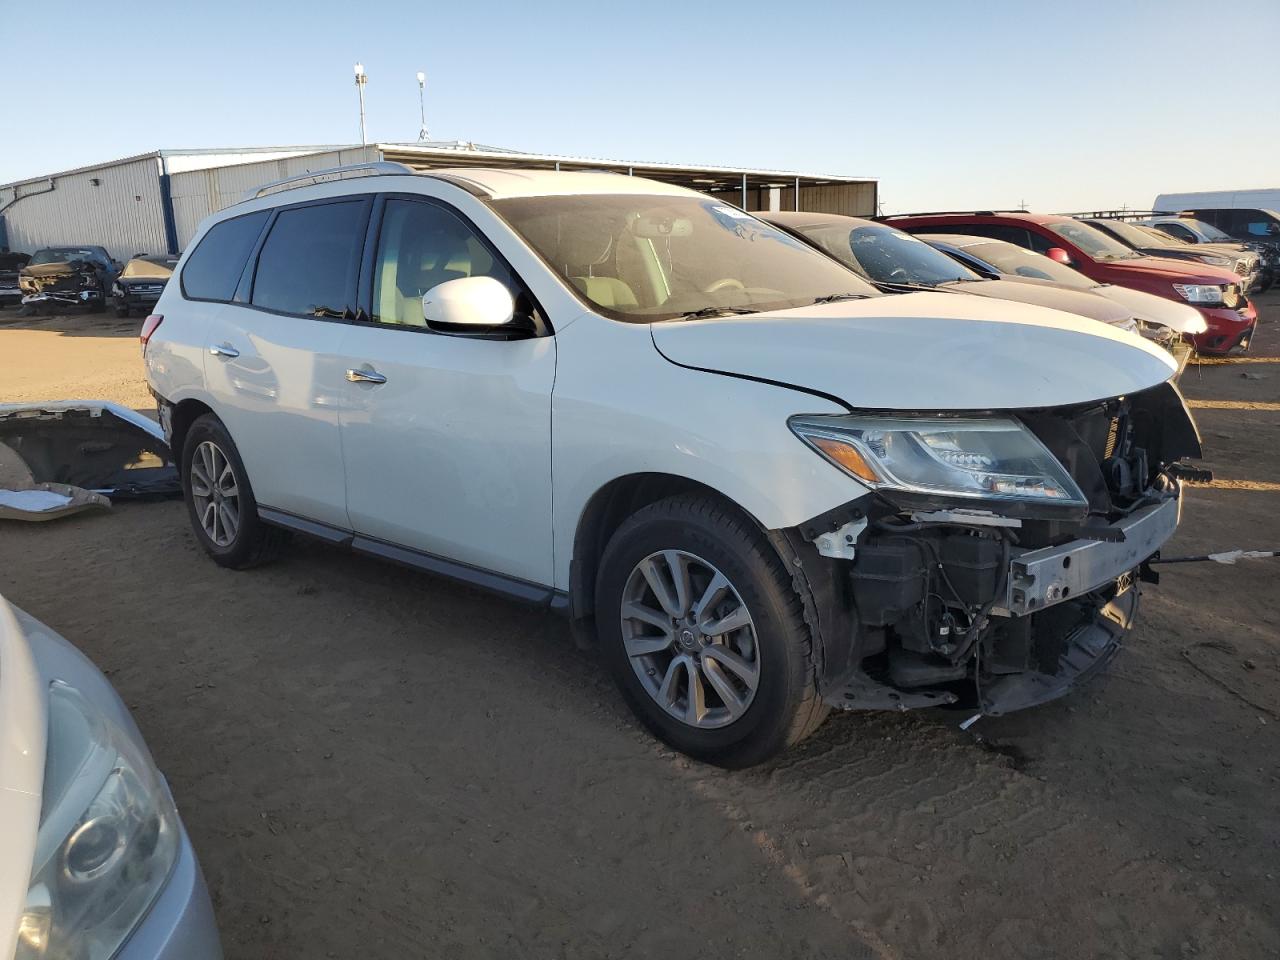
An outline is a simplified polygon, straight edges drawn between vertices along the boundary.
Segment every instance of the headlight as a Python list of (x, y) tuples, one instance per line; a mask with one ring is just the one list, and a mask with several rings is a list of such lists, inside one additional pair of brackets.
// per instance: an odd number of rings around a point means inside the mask
[(1213, 284), (1183, 284), (1173, 283), (1173, 288), (1183, 299), (1191, 303), (1214, 305), (1221, 303), (1223, 299), (1223, 288)]
[(1232, 263), (1229, 258), (1215, 255), (1201, 255), (1199, 258), (1203, 263), (1220, 266), (1228, 266)]
[(822, 456), (872, 488), (979, 501), (1013, 501), (1083, 507), (1088, 504), (1083, 494), (1055, 457), (1030, 431), (1014, 419), (919, 419), (848, 416), (793, 417), (790, 429)]
[(43, 800), (32, 873), (24, 912), (21, 918), (15, 960), (107, 960), (114, 955), (159, 895), (177, 857), (177, 815), (168, 791), (144, 750), (72, 687), (57, 682), (50, 689), (48, 746)]
[(124, 295), (124, 291), (119, 283), (113, 283), (111, 291), (113, 296), (119, 297)]

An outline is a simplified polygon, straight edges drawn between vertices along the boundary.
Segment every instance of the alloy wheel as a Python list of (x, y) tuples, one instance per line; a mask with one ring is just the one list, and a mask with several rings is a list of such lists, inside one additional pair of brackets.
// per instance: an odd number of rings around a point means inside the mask
[(682, 550), (666, 550), (648, 555), (634, 567), (624, 586), (621, 608), (622, 639), (629, 661), (646, 692), (665, 712), (689, 726), (706, 729), (726, 726), (742, 717), (754, 699), (760, 680), (760, 655), (754, 623), (745, 603), (732, 583), (712, 563)]
[(218, 547), (229, 547), (235, 539), (240, 523), (240, 499), (235, 473), (226, 455), (215, 442), (206, 440), (196, 446), (190, 467), (190, 484), (197, 518), (207, 537)]

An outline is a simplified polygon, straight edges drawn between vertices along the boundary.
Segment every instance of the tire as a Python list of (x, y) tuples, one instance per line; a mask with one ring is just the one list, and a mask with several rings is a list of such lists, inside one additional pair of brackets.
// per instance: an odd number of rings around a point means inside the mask
[[(246, 569), (266, 562), (274, 557), (287, 537), (284, 531), (264, 523), (258, 516), (256, 502), (242, 461), (224, 425), (214, 414), (205, 414), (193, 422), (186, 435), (182, 456), (182, 488), (193, 530), (202, 547), (217, 564), (234, 569)], [(216, 483), (212, 487), (206, 482), (211, 473)], [(234, 506), (234, 524), (228, 522)], [(228, 494), (234, 489), (234, 504)], [(212, 531), (206, 527), (212, 522)]]
[(115, 313), (116, 317), (121, 319), (128, 318), (131, 312), (130, 308), (127, 306), (119, 306), (115, 308)]
[[(663, 742), (696, 759), (735, 769), (755, 765), (794, 745), (818, 727), (830, 711), (817, 693), (810, 632), (804, 620), (801, 601), (777, 552), (753, 522), (732, 507), (705, 496), (681, 495), (646, 506), (627, 519), (612, 536), (603, 554), (596, 583), (596, 624), (603, 658), (634, 714)], [(696, 612), (685, 619), (671, 618), (671, 608), (682, 609), (672, 589), (679, 567), (686, 573), (684, 595), (694, 601), (715, 595), (721, 599)], [(691, 709), (693, 676), (702, 690), (698, 709)], [(664, 603), (653, 585), (656, 569), (670, 603)], [(742, 621), (741, 605), (749, 625), (722, 632), (715, 628)], [(716, 573), (729, 585), (709, 590)], [(643, 617), (623, 617), (624, 603), (629, 612), (641, 611)], [(728, 679), (732, 698), (721, 695)], [(754, 688), (747, 678), (754, 665)], [(669, 636), (669, 647), (656, 649)]]

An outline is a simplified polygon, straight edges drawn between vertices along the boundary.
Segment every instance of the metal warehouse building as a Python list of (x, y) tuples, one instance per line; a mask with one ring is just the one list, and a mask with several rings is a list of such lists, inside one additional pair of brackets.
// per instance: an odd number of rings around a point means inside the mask
[(614, 161), (526, 153), (461, 141), (442, 143), (385, 143), (350, 146), (273, 147), (211, 150), (164, 150), (0, 185), (0, 246), (27, 253), (47, 245), (98, 244), (120, 259), (139, 253), (179, 253), (205, 216), (241, 200), (247, 191), (271, 180), (346, 164), (382, 160), (398, 161), (418, 169), (467, 166), (608, 171), (647, 177), (713, 194), (745, 209), (795, 209), (867, 216), (876, 213), (878, 184), (875, 179), (736, 168)]

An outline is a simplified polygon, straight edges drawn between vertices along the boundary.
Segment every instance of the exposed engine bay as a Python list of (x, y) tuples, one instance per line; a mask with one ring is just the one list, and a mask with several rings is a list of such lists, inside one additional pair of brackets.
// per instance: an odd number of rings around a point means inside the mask
[(811, 605), (807, 612), (822, 637), (822, 691), (829, 703), (848, 709), (899, 709), (974, 701), (982, 713), (996, 715), (1054, 699), (1109, 662), (1135, 618), (1140, 580), (1155, 580), (1146, 564), (1178, 526), (1181, 478), (1200, 475), (1181, 461), (1202, 455), (1197, 430), (1175, 386), (1168, 382), (1134, 395), (1074, 407), (1020, 411), (1015, 415), (1061, 463), (1087, 499), (1087, 508), (1068, 511), (1012, 504), (975, 504), (875, 492), (787, 533), (787, 542)]

